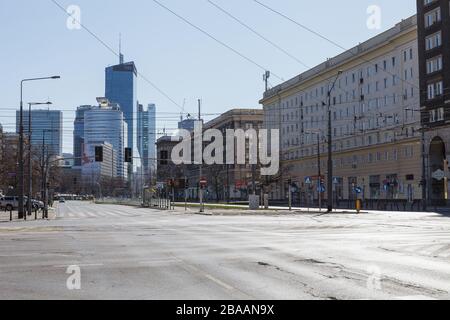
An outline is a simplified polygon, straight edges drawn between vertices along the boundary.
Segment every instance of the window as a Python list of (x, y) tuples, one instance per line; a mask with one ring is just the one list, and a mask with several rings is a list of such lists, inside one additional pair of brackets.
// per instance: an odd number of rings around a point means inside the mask
[(424, 6), (426, 6), (436, 1), (437, 0), (424, 0)]
[(444, 119), (444, 108), (440, 108), (430, 111), (430, 122), (434, 122), (443, 121)]
[(425, 27), (427, 28), (432, 26), (437, 23), (441, 21), (441, 11), (440, 7), (437, 8), (425, 14)]
[(428, 85), (428, 99), (430, 100), (442, 95), (443, 93), (443, 82), (441, 81), (433, 83), (432, 83)]
[(427, 66), (427, 74), (429, 74), (442, 70), (442, 56), (438, 56), (431, 59), (428, 59), (426, 64)]
[(442, 34), (440, 30), (439, 32), (438, 32), (427, 37), (426, 36), (425, 42), (426, 40), (426, 50), (430, 50), (441, 46), (442, 44)]

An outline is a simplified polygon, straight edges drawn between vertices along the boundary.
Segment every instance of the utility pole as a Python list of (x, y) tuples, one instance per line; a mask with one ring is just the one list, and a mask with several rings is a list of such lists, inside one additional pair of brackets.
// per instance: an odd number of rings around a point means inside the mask
[[(200, 209), (200, 213), (204, 213), (203, 200), (203, 187), (201, 183), (203, 172), (202, 174), (203, 156), (203, 128), (201, 134), (200, 140), (201, 138), (201, 152), (202, 154), (200, 156), (201, 160), (199, 166), (199, 197)], [(198, 99), (198, 119), (201, 124), (202, 119), (201, 118), (201, 99)]]
[(270, 71), (266, 71), (263, 77), (263, 79), (265, 83), (265, 92), (269, 91), (268, 90), (268, 81), (270, 77), (271, 74)]
[(26, 214), (24, 214), (24, 164), (23, 160), (24, 150), (24, 143), (23, 138), (24, 140), (23, 116), (23, 80), (21, 83), (21, 88), (20, 92), (21, 96), (20, 106), (19, 129), (19, 155), (18, 159), (19, 165), (19, 176), (18, 187), (19, 191), (18, 216), (19, 219), (26, 219)]
[(289, 211), (293, 210), (292, 209), (292, 190), (291, 188), (292, 182), (291, 178), (289, 178), (288, 183), (288, 188), (289, 196), (288, 194), (289, 207)]
[(342, 71), (338, 71), (338, 73), (331, 87), (328, 91), (328, 166), (327, 185), (328, 191), (327, 193), (328, 211), (330, 214), (333, 210), (333, 166), (332, 151), (333, 153), (332, 146), (332, 122), (331, 117), (332, 119), (331, 102), (331, 94), (339, 77), (342, 73)]
[(320, 144), (320, 134), (317, 134), (317, 143), (318, 161), (318, 178), (319, 184), (318, 182), (319, 187), (318, 189), (319, 197), (318, 202), (319, 200), (319, 212), (321, 212), (322, 208), (322, 184), (321, 165)]
[(422, 208), (424, 212), (427, 211), (427, 205), (428, 207), (427, 200), (428, 197), (427, 192), (427, 184), (426, 163), (426, 154), (425, 133), (425, 129), (422, 125), (421, 131), (421, 135), (422, 153)]

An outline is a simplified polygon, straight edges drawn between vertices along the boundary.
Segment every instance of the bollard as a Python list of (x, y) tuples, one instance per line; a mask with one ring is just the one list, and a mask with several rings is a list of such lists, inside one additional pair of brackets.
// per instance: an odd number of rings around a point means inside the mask
[(361, 200), (357, 199), (359, 200), (356, 200), (356, 209), (358, 214), (360, 213), (361, 209)]
[(10, 210), (10, 221), (12, 221), (12, 210)]

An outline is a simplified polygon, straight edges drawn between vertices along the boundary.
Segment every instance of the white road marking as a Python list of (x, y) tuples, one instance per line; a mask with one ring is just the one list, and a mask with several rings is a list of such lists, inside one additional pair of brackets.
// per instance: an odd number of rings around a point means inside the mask
[(431, 297), (420, 295), (414, 295), (416, 296), (411, 296), (395, 297), (394, 300), (412, 300), (416, 301), (425, 300), (438, 300), (436, 299)]
[(211, 275), (207, 274), (205, 274), (205, 277), (216, 283), (221, 286), (228, 290), (234, 290), (234, 288), (232, 286), (228, 285), (220, 280), (216, 278)]
[(79, 264), (73, 263), (75, 264), (63, 265), (56, 265), (52, 267), (55, 268), (66, 268), (70, 266), (71, 265), (76, 265), (80, 267), (93, 267), (104, 266), (104, 264), (102, 263), (83, 264)]

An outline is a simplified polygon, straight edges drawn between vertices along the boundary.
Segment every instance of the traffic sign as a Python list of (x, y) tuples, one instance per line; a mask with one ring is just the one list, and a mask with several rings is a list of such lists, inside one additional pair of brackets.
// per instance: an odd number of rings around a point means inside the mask
[(321, 186), (317, 187), (317, 191), (321, 193), (325, 193), (326, 189), (322, 184)]
[(357, 194), (361, 194), (362, 192), (362, 188), (358, 187), (354, 187), (356, 188), (354, 189)]
[(312, 181), (311, 177), (306, 177), (305, 180), (305, 184), (312, 184)]
[(443, 170), (439, 169), (434, 172), (433, 172), (432, 176), (435, 180), (442, 181), (446, 176), (445, 172)]
[(333, 184), (337, 184), (335, 185), (339, 184), (339, 179), (336, 177), (334, 177), (333, 180)]

